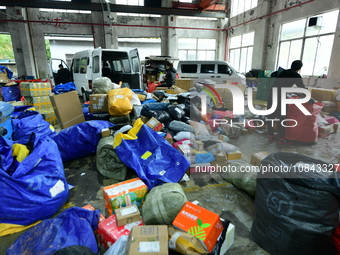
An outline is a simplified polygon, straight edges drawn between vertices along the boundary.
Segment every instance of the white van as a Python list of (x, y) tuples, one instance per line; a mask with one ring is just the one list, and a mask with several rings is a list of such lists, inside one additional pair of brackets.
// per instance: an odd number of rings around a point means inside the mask
[(246, 80), (245, 76), (237, 72), (231, 65), (224, 61), (190, 61), (184, 60), (186, 61), (178, 61), (177, 72), (180, 78), (199, 79), (209, 79), (217, 81), (223, 82), (223, 80), (229, 80), (233, 84), (241, 84), (246, 85)]
[[(74, 54), (71, 67), (70, 69), (73, 81), (77, 88), (78, 94), (83, 96), (84, 101), (86, 101), (88, 97), (92, 92), (92, 83), (96, 78), (103, 77), (107, 77), (111, 79), (111, 81), (118, 84), (121, 81), (127, 85), (132, 89), (142, 89), (140, 61), (139, 57), (138, 50), (134, 49), (127, 51), (108, 49), (103, 49), (99, 47), (99, 48), (80, 51)], [(54, 77), (58, 69), (55, 70), (61, 62), (65, 68), (68, 68), (65, 62), (59, 59), (50, 59), (50, 71), (51, 69)]]

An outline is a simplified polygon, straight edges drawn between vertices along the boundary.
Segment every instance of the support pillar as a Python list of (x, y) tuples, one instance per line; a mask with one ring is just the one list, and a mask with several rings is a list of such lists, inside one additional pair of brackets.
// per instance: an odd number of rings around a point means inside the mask
[[(37, 75), (35, 65), (31, 40), (31, 36), (29, 26), (27, 23), (15, 22), (8, 22), (8, 26), (12, 41), (12, 44), (19, 77), (24, 75), (27, 76), (32, 76), (36, 77)], [(27, 19), (25, 9), (20, 7), (7, 7), (6, 10), (8, 20), (14, 19), (17, 20), (23, 20)]]

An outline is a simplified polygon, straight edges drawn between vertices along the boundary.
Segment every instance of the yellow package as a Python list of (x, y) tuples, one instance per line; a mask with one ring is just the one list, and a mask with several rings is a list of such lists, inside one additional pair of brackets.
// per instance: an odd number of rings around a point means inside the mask
[(109, 114), (112, 116), (123, 116), (128, 114), (132, 111), (133, 107), (131, 102), (132, 96), (132, 90), (128, 88), (122, 88), (120, 89), (114, 89), (109, 91), (108, 96), (108, 108)]
[(196, 255), (205, 254), (209, 253), (207, 251), (199, 240), (194, 236), (190, 234), (174, 228), (173, 226), (168, 226), (169, 242), (169, 248), (178, 252), (181, 254), (188, 255)]

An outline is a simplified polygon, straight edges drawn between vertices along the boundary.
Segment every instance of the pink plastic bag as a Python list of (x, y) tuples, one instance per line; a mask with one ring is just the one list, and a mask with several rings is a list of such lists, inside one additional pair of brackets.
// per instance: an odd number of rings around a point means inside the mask
[(333, 116), (325, 116), (324, 118), (328, 123), (329, 124), (333, 124), (338, 122), (340, 121)]

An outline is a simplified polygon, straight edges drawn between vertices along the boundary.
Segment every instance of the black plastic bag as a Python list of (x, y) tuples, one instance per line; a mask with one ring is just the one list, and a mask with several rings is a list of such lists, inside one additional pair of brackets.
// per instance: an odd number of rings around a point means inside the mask
[(147, 116), (146, 117), (150, 118), (154, 117), (155, 118), (160, 122), (162, 123), (171, 122), (172, 120), (171, 116), (170, 115), (167, 111), (163, 111), (153, 110), (151, 111), (149, 111)]
[(173, 120), (181, 120), (185, 114), (184, 110), (179, 107), (178, 107), (174, 105), (171, 105), (168, 107), (168, 111)]
[[(328, 178), (322, 173), (314, 172), (320, 170), (319, 166), (325, 166), (324, 171), (332, 169), (330, 165), (322, 161), (298, 154), (278, 152), (269, 155), (261, 162), (260, 171), (257, 177), (257, 187), (255, 199), (255, 216), (250, 235), (253, 240), (265, 249), (272, 254), (306, 255), (314, 254), (333, 255), (335, 248), (332, 236), (334, 229), (339, 225), (339, 205), (340, 191), (332, 172), (327, 172)], [(271, 167), (278, 170), (271, 173), (263, 172)], [(298, 165), (300, 167), (290, 167)], [(315, 171), (312, 170), (314, 166)]]
[(148, 104), (144, 104), (142, 109), (140, 114), (144, 116), (149, 117), (147, 116), (149, 111), (152, 110), (166, 110), (167, 108), (170, 104), (168, 103), (146, 103)]

